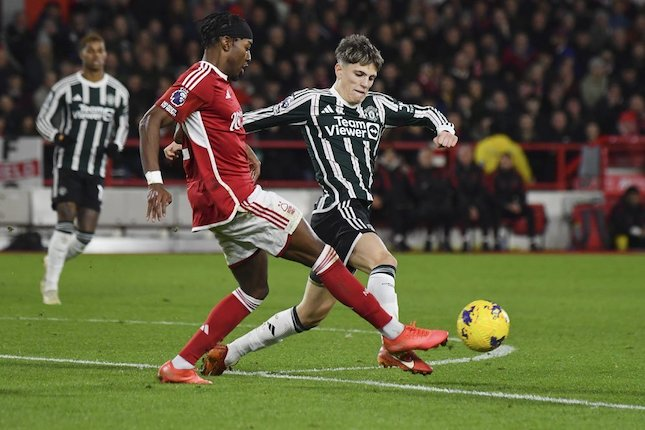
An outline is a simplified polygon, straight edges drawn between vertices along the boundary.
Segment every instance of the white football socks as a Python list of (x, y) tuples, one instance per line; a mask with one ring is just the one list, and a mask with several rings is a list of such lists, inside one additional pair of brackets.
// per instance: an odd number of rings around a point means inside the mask
[(400, 335), (405, 326), (399, 320), (399, 315), (398, 298), (395, 288), (395, 281), (396, 267), (389, 265), (380, 265), (373, 269), (368, 279), (367, 290), (376, 298), (383, 309), (394, 318), (380, 330), (381, 334), (387, 338), (392, 339)]
[(173, 366), (177, 369), (193, 369), (195, 366), (189, 362), (179, 355), (177, 355), (171, 362)]
[(68, 249), (73, 237), (72, 232), (66, 232), (55, 229), (49, 243), (48, 252), (46, 260), (46, 264), (44, 282), (45, 280), (44, 291), (58, 291), (58, 284), (65, 261)]
[(92, 233), (77, 231), (74, 237), (74, 239), (69, 246), (66, 257), (66, 260), (72, 259), (82, 253), (86, 247), (92, 239), (94, 234)]
[(398, 299), (395, 288), (395, 273), (396, 269), (392, 266), (388, 265), (381, 265), (373, 269), (368, 279), (367, 289), (378, 301), (382, 308), (397, 320), (399, 319), (399, 312)]
[(300, 322), (294, 307), (281, 311), (274, 315), (261, 325), (257, 327), (228, 345), (228, 352), (225, 359), (225, 366), (231, 366), (237, 363), (241, 357), (249, 353), (277, 343), (283, 339), (294, 334), (307, 330)]

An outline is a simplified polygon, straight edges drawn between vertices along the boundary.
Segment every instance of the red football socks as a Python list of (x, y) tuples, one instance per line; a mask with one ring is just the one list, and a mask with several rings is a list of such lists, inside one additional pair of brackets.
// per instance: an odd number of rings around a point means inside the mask
[(365, 289), (360, 283), (347, 269), (340, 260), (333, 248), (327, 245), (315, 263), (312, 269), (321, 280), (333, 296), (342, 303), (347, 306), (378, 329), (382, 329), (392, 318), (379, 304), (375, 297)]
[(262, 301), (254, 298), (246, 294), (239, 288), (231, 294), (223, 299), (212, 309), (205, 322), (184, 347), (179, 354), (183, 358), (190, 363), (194, 365), (201, 357), (205, 353), (213, 347), (234, 329), (253, 310), (258, 307)]

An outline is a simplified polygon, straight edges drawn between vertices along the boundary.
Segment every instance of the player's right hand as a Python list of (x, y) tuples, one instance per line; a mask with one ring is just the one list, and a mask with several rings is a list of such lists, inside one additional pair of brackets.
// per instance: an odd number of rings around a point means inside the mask
[(74, 142), (74, 138), (73, 140), (70, 136), (63, 134), (65, 133), (57, 133), (54, 138), (53, 142), (55, 146), (65, 147), (73, 144)]
[(167, 146), (163, 150), (165, 158), (171, 161), (174, 161), (178, 156), (182, 149), (182, 145), (174, 141)]
[(164, 188), (162, 183), (149, 184), (147, 199), (147, 219), (153, 222), (162, 220), (166, 214), (166, 209), (169, 204), (172, 203), (172, 194)]

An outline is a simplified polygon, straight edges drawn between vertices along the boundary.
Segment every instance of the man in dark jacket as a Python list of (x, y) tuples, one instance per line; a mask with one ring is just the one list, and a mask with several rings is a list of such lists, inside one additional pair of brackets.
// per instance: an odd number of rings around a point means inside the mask
[(416, 208), (415, 213), (418, 225), (427, 228), (427, 236), (425, 250), (432, 251), (433, 230), (441, 228), (443, 234), (440, 238), (441, 242), (440, 249), (444, 251), (450, 251), (449, 238), (450, 231), (453, 225), (455, 216), (454, 201), (454, 189), (446, 172), (441, 168), (434, 166), (434, 150), (426, 146), (419, 151), (416, 165), (413, 172), (413, 191), (416, 202)]
[(490, 249), (489, 236), (493, 226), (493, 221), (489, 194), (486, 189), (484, 173), (481, 167), (474, 162), (472, 146), (462, 145), (458, 150), (456, 166), (453, 172), (452, 179), (456, 192), (456, 201), (458, 217), (464, 229), (462, 251), (468, 251), (471, 247), (471, 237), (472, 229), (476, 227), (481, 228), (484, 236), (483, 247), (486, 250)]
[(496, 220), (502, 220), (507, 219), (516, 220), (522, 218), (526, 218), (531, 250), (537, 250), (537, 246), (535, 240), (535, 222), (533, 212), (526, 202), (526, 192), (522, 178), (515, 168), (512, 157), (508, 152), (501, 156), (498, 168), (494, 175), (493, 182), (494, 196), (493, 196), (496, 207)]
[(385, 149), (378, 161), (372, 192), (374, 199), (372, 207), (374, 214), (375, 221), (382, 220), (392, 229), (394, 246), (396, 251), (408, 251), (409, 247), (406, 243), (406, 233), (411, 224), (412, 212), (414, 208), (414, 199), (411, 184), (410, 171), (398, 153), (392, 148)]

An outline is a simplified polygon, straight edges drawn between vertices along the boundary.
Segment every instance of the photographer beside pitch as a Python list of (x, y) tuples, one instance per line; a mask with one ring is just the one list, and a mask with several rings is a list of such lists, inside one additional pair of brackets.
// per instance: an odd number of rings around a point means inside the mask
[[(403, 126), (425, 126), (438, 133), (433, 141), (436, 146), (453, 147), (457, 141), (453, 125), (436, 108), (405, 104), (386, 95), (369, 91), (384, 61), (377, 48), (363, 35), (352, 35), (342, 39), (336, 50), (336, 83), (329, 89), (305, 89), (297, 91), (278, 104), (246, 113), (244, 117), (244, 126), (247, 133), (286, 124), (300, 126), (316, 173), (316, 178), (323, 192), (314, 209), (311, 223), (315, 233), (326, 243), (334, 248), (343, 262), (353, 271), (357, 269), (369, 275), (367, 290), (375, 296), (383, 308), (397, 320), (399, 312), (395, 283), (397, 262), (376, 233), (370, 222), (370, 209), (373, 199), (371, 189), (374, 173), (374, 164), (382, 134), (385, 128)], [(286, 337), (315, 327), (327, 316), (336, 301), (313, 271), (308, 280), (303, 299), (297, 306), (277, 313), (262, 325), (228, 345), (217, 345), (205, 358), (204, 374), (220, 374), (246, 354), (276, 343)], [(429, 374), (433, 369), (412, 351), (392, 353), (381, 347), (376, 358), (381, 365), (389, 367), (394, 366), (416, 373)], [(175, 142), (164, 151), (167, 158), (173, 159), (181, 147)]]
[(82, 70), (64, 78), (53, 85), (37, 117), (36, 126), (42, 137), (54, 144), (53, 165), (52, 207), (57, 213), (57, 223), (49, 243), (48, 252), (45, 258), (45, 272), (40, 286), (44, 305), (59, 305), (58, 284), (65, 262), (81, 254), (92, 239), (99, 219), (106, 168), (106, 156), (115, 157), (123, 149), (128, 133), (129, 93), (121, 83), (104, 71), (107, 54), (103, 38), (94, 32), (81, 39), (79, 55), (82, 61)]

